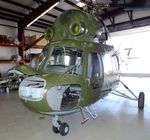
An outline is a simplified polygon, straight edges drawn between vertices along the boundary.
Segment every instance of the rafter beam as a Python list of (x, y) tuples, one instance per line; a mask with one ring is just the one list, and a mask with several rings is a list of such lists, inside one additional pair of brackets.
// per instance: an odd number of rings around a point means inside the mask
[[(18, 27), (10, 25), (2, 24), (0, 24), (0, 26), (8, 27), (12, 28), (16, 28), (14, 29), (18, 28)], [(44, 33), (45, 32), (41, 31), (30, 29), (26, 29), (24, 30), (31, 31), (40, 33)]]
[[(45, 28), (52, 25), (51, 24), (53, 24), (53, 22), (47, 20), (44, 20), (44, 19), (39, 19), (39, 21), (36, 22), (34, 22), (42, 26), (47, 26)], [(5, 13), (0, 11), (0, 15), (7, 18), (7, 17), (19, 21), (19, 19), (21, 19), (21, 17), (20, 16), (12, 15), (12, 14)], [(45, 22), (45, 23), (42, 23)], [(41, 22), (40, 22), (41, 21)]]
[(22, 17), (18, 16), (6, 13), (0, 11), (0, 15), (8, 17), (17, 19), (18, 20)]
[(31, 12), (18, 22), (18, 28), (19, 26), (18, 33), (18, 39), (21, 40), (22, 40), (22, 36), (21, 36), (24, 30), (27, 26), (27, 25), (37, 18), (38, 17), (52, 6), (57, 2), (59, 1), (57, 0), (49, 0), (45, 2)]
[[(58, 7), (54, 7), (54, 9), (59, 11), (61, 12), (65, 11), (64, 10)], [(43, 4), (46, 3), (40, 0), (33, 0), (37, 2), (38, 3)], [(48, 1), (49, 0), (47, 0), (47, 1)]]
[(40, 4), (43, 4), (44, 2), (45, 1), (37, 0), (33, 0), (36, 2)]
[(135, 10), (135, 9), (139, 10), (150, 9), (150, 4), (146, 4), (142, 2), (138, 2), (136, 3), (122, 4), (110, 4), (110, 7), (116, 7), (123, 8), (125, 10)]
[(58, 17), (49, 13), (44, 14), (46, 15), (54, 18)]
[(0, 15), (0, 19), (2, 19), (14, 22), (19, 22), (17, 21), (19, 20), (15, 19), (9, 17), (5, 17)]
[(66, 0), (65, 2), (76, 8), (81, 10), (82, 8), (78, 6), (74, 3), (70, 1)]
[(109, 19), (113, 27), (114, 25), (115, 27), (115, 17), (110, 17)]
[(10, 0), (0, 0), (10, 4), (23, 8), (30, 10), (33, 10), (34, 8), (27, 6), (17, 2)]
[[(21, 4), (10, 0), (1, 0), (6, 2), (8, 2), (6, 3), (12, 4), (19, 7), (29, 10), (34, 10), (34, 8), (27, 6)], [(27, 14), (25, 14), (11, 10), (1, 7), (0, 6), (0, 10), (1, 10), (9, 12), (14, 12), (12, 13), (24, 16)], [(44, 14), (50, 17), (56, 18), (57, 16), (47, 13), (48, 14)], [(35, 0), (35, 1), (36, 1), (37, 0)], [(44, 2), (43, 1), (43, 3), (44, 3)]]
[(40, 24), (36, 23), (32, 24), (32, 26), (33, 26), (45, 29), (48, 27), (46, 26), (44, 26)]
[(58, 7), (54, 7), (55, 10), (62, 12), (64, 12), (64, 10)]
[(27, 14), (22, 13), (12, 10), (2, 7), (0, 7), (0, 10), (3, 11), (12, 13), (17, 15), (24, 16)]
[[(36, 2), (40, 4), (44, 4), (46, 2), (39, 0), (33, 0)], [(46, 15), (54, 18), (58, 17), (54, 15), (49, 13), (44, 14)], [(65, 11), (61, 9), (60, 8), (54, 7), (54, 9), (59, 11), (61, 12)]]
[(47, 10), (53, 5), (57, 2), (59, 1), (57, 0), (49, 0), (47, 1), (39, 6), (39, 7), (35, 9), (27, 15), (23, 18), (25, 19), (23, 19), (18, 22), (18, 26), (22, 26), (20, 27), (24, 28), (31, 22), (39, 16), (44, 12)]
[(107, 10), (104, 14), (100, 15), (102, 18), (103, 19), (105, 19), (116, 16), (125, 12), (122, 8), (119, 8), (108, 12)]
[(36, 23), (47, 27), (51, 25), (52, 24), (48, 24), (37, 21), (38, 22), (34, 22)]
[(42, 19), (37, 20), (40, 21), (50, 24), (53, 24), (54, 22), (48, 20)]
[(141, 27), (150, 25), (150, 16), (146, 17), (135, 19), (132, 20), (132, 24), (130, 21), (127, 21), (119, 23), (115, 23), (115, 28), (111, 25), (107, 25), (108, 28), (110, 32), (118, 31), (125, 30), (133, 28)]
[[(11, 17), (11, 16), (14, 16), (12, 14), (15, 14), (16, 16), (18, 16), (18, 18), (20, 18), (26, 15), (26, 14), (15, 11), (6, 8), (0, 7), (0, 11), (4, 11), (8, 13), (9, 11), (10, 15), (7, 15)], [(52, 21), (46, 20), (45, 19), (39, 19), (39, 21), (43, 21), (44, 22), (50, 23), (53, 24), (53, 22)], [(57, 16), (55, 16), (50, 14), (46, 14), (52, 17), (56, 18)], [(15, 17), (16, 19), (17, 17)], [(19, 17), (19, 16), (21, 16)], [(2, 13), (2, 12), (1, 12)], [(4, 13), (5, 14), (5, 13)], [(18, 16), (19, 15), (19, 16)]]
[(132, 22), (133, 18), (133, 11), (127, 11), (128, 16), (130, 21)]

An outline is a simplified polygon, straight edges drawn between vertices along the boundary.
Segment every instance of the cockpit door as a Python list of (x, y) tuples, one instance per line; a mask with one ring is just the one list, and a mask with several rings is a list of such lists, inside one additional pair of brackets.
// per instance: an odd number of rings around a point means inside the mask
[(88, 62), (89, 60), (88, 67), (88, 76), (90, 79), (90, 85), (92, 88), (93, 89), (101, 88), (103, 81), (103, 67), (101, 57), (99, 53), (90, 53), (88, 57), (89, 57)]

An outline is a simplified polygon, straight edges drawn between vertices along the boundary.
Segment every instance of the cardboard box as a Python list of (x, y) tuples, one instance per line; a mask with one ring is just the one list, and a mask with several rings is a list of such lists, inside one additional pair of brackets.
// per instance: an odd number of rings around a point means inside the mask
[[(36, 45), (43, 46), (43, 47), (48, 44), (48, 41), (44, 38), (42, 39), (38, 42), (37, 41)], [(30, 37), (30, 43), (32, 43), (38, 39), (39, 37), (40, 39), (40, 35), (36, 34)]]

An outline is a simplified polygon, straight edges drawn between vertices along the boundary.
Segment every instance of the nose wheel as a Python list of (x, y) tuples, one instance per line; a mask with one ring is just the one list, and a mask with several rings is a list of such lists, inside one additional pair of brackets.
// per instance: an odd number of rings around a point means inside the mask
[(69, 130), (69, 125), (66, 123), (62, 123), (60, 126), (59, 131), (60, 135), (64, 136), (68, 134)]
[(66, 122), (62, 123), (60, 122), (62, 121), (58, 120), (58, 116), (54, 116), (56, 117), (53, 117), (53, 124), (52, 129), (54, 133), (60, 133), (61, 136), (66, 136), (69, 132), (69, 126)]
[(56, 128), (53, 124), (52, 129), (54, 133), (59, 133), (59, 130), (57, 126)]

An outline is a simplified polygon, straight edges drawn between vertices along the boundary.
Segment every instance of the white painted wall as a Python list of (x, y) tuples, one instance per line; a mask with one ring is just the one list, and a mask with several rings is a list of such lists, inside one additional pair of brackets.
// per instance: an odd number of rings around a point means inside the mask
[[(17, 30), (14, 28), (7, 27), (3, 26), (0, 26), (0, 34), (10, 36), (16, 38), (17, 36)], [(13, 22), (0, 19), (0, 24), (3, 24), (12, 26), (16, 26), (17, 25)]]
[[(6, 47), (0, 46), (0, 60), (6, 59), (5, 60), (9, 59), (8, 60), (10, 59), (12, 55), (14, 55), (18, 54), (18, 48)], [(17, 36), (17, 30), (14, 28), (7, 27), (3, 26), (0, 26), (0, 35), (8, 35), (6, 36), (16, 38)], [(0, 74), (1, 72), (4, 76), (6, 72), (7, 71), (11, 68), (15, 66), (14, 64), (0, 64)], [(11, 26), (15, 26), (17, 25), (13, 22), (8, 21), (0, 19), (0, 24), (11, 25)]]

